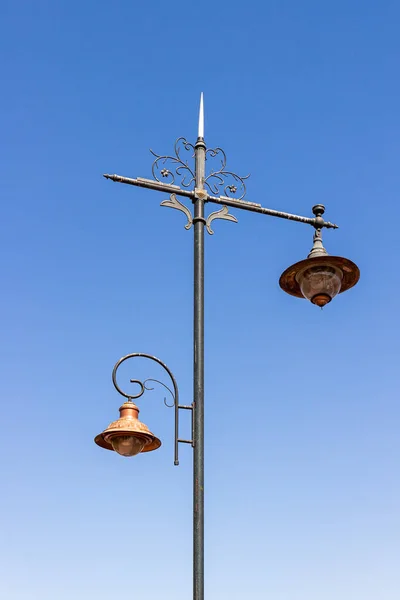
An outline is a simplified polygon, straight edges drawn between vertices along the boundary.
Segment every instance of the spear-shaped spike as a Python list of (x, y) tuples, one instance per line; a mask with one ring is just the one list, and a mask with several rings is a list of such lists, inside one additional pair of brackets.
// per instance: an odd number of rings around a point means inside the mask
[(202, 91), (200, 98), (199, 122), (198, 125), (198, 137), (203, 139), (204, 137), (204, 106), (203, 97), (203, 93)]

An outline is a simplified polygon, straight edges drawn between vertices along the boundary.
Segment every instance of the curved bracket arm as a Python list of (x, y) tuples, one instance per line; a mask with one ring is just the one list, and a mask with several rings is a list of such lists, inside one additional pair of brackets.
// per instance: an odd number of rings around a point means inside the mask
[[(173, 404), (169, 406), (164, 398), (164, 403), (175, 410), (175, 437), (174, 460), (175, 465), (179, 465), (178, 447), (180, 442), (191, 443), (193, 447), (193, 430), (192, 433), (192, 441), (179, 440), (179, 409), (191, 409), (193, 414), (194, 408), (193, 404), (190, 406), (181, 406), (179, 403), (179, 393), (177, 383), (173, 374), (167, 365), (155, 356), (144, 353), (131, 353), (121, 358), (114, 366), (112, 374), (112, 381), (115, 388), (120, 394), (129, 400), (133, 400), (142, 396), (146, 390), (153, 390), (145, 384), (149, 381), (153, 381), (159, 383), (167, 389), (171, 394), (173, 398)], [(117, 382), (117, 372), (122, 363), (129, 359), (138, 357), (146, 358), (159, 364), (168, 373), (173, 385), (173, 391), (163, 383), (158, 380), (149, 378), (143, 381), (135, 379), (130, 379), (131, 383), (136, 384), (140, 386), (140, 390), (137, 394), (127, 393), (120, 388)]]

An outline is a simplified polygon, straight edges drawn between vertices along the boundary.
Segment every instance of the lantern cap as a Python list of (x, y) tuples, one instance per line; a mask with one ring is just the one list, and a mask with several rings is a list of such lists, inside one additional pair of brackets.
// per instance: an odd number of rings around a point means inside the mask
[(148, 452), (156, 449), (161, 446), (161, 442), (149, 429), (145, 424), (138, 419), (139, 409), (132, 401), (129, 400), (120, 406), (120, 418), (113, 422), (101, 433), (95, 437), (95, 443), (101, 447), (110, 450), (114, 450), (110, 441), (114, 436), (127, 435), (131, 435), (145, 440), (145, 444), (141, 452)]
[(342, 274), (342, 281), (339, 294), (351, 288), (358, 282), (360, 275), (359, 269), (355, 263), (348, 259), (341, 257), (320, 253), (322, 254), (312, 255), (312, 250), (309, 258), (298, 262), (292, 265), (285, 270), (280, 277), (279, 284), (282, 289), (289, 294), (296, 297), (304, 298), (300, 288), (299, 279), (299, 275), (306, 270), (312, 267), (329, 266), (340, 270)]
[[(326, 210), (323, 204), (316, 204), (312, 209), (315, 216), (313, 246), (307, 258), (288, 267), (282, 274), (279, 281), (280, 287), (289, 294), (297, 297), (309, 299), (312, 303), (322, 307), (332, 300), (336, 295), (353, 287), (359, 281), (360, 271), (356, 264), (346, 258), (329, 255), (324, 247), (322, 240), (322, 228), (324, 224), (322, 216)], [(308, 281), (308, 291), (304, 291), (304, 283)], [(314, 284), (310, 283), (314, 278)], [(323, 274), (321, 280), (321, 270)]]

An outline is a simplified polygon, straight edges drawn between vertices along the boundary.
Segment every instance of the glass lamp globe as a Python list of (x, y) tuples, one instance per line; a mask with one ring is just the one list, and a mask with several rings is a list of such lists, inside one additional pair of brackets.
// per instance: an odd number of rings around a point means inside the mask
[(140, 453), (143, 449), (146, 443), (146, 439), (137, 437), (133, 434), (128, 434), (126, 435), (119, 435), (111, 437), (109, 440), (111, 444), (114, 451), (123, 456), (128, 457), (134, 456)]
[(340, 292), (343, 278), (343, 272), (337, 268), (328, 264), (323, 265), (310, 266), (299, 273), (296, 278), (299, 284), (302, 295), (313, 303), (322, 308), (328, 303)]

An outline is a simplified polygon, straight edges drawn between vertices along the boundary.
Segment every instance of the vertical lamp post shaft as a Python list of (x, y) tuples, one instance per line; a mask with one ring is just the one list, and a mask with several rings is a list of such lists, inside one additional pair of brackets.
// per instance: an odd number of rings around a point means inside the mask
[[(336, 228), (334, 224), (323, 220), (324, 207), (318, 204), (313, 208), (314, 218), (305, 217), (270, 209), (244, 199), (246, 192), (246, 178), (226, 170), (226, 155), (220, 147), (207, 150), (204, 138), (204, 121), (203, 96), (201, 95), (198, 134), (195, 146), (182, 137), (175, 142), (175, 156), (159, 155), (151, 151), (155, 158), (152, 169), (154, 179), (133, 178), (104, 174), (106, 178), (118, 182), (170, 194), (169, 200), (164, 200), (161, 205), (179, 210), (184, 213), (188, 221), (184, 228), (189, 229), (194, 225), (194, 318), (193, 341), (193, 401), (191, 406), (180, 405), (176, 381), (168, 367), (157, 358), (147, 354), (135, 353), (123, 357), (114, 367), (113, 382), (118, 392), (130, 400), (140, 397), (146, 388), (145, 384), (136, 380), (130, 380), (142, 387), (138, 395), (132, 396), (121, 391), (116, 382), (115, 373), (120, 364), (128, 358), (139, 356), (148, 358), (159, 363), (171, 377), (174, 388), (175, 422), (175, 464), (179, 464), (178, 457), (178, 442), (191, 443), (194, 452), (193, 471), (193, 600), (204, 600), (204, 236), (206, 227), (209, 234), (213, 233), (210, 225), (214, 218), (237, 222), (236, 218), (228, 212), (228, 206), (244, 210), (305, 223), (313, 226), (319, 233), (314, 239), (314, 249), (307, 259), (290, 266), (281, 276), (280, 285), (289, 294), (300, 297), (304, 296), (298, 278), (307, 267), (308, 277), (317, 276), (311, 282), (317, 290), (311, 290), (313, 297), (306, 296), (314, 303), (323, 306), (314, 300), (317, 296), (326, 303), (339, 292), (345, 291), (357, 283), (359, 276), (358, 267), (348, 259), (327, 255), (320, 242), (320, 232), (323, 227)], [(179, 439), (178, 421), (179, 409), (192, 409), (192, 441)], [(321, 291), (321, 267), (326, 276), (332, 278), (332, 272), (340, 283), (335, 295), (326, 287)], [(102, 448), (115, 449), (108, 441), (117, 434), (111, 426), (94, 439)], [(221, 159), (219, 168), (206, 175), (205, 165), (207, 151), (212, 159), (217, 156)], [(186, 151), (194, 151), (195, 167), (194, 172), (181, 153), (180, 143)], [(213, 212), (205, 219), (205, 202), (222, 205), (223, 209)], [(175, 184), (175, 176), (165, 165), (168, 161), (174, 165), (175, 174), (181, 176), (184, 189)], [(160, 440), (148, 431), (147, 436), (155, 446), (143, 448), (142, 452), (157, 448)], [(175, 197), (191, 198), (194, 206), (193, 213)], [(206, 187), (214, 194), (223, 186), (225, 195), (217, 197), (206, 193)], [(131, 432), (132, 424), (129, 420), (128, 435), (137, 435), (137, 431)], [(195, 190), (185, 189), (194, 181)], [(160, 178), (168, 178), (168, 183), (163, 183)], [(227, 196), (236, 193), (239, 197)]]
[[(193, 474), (193, 600), (204, 600), (204, 227), (205, 223), (204, 214), (204, 200), (197, 192), (194, 202), (194, 334), (193, 340), (194, 380), (194, 428), (193, 437), (194, 451)], [(204, 189), (206, 147), (202, 136), (203, 132), (200, 120), (198, 139), (195, 146), (195, 179), (196, 191), (199, 192)]]

